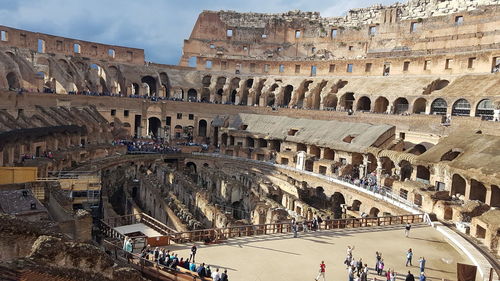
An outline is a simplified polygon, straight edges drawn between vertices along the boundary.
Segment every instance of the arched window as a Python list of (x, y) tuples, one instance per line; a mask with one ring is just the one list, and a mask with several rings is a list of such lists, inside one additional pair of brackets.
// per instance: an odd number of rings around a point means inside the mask
[(470, 116), (470, 111), (471, 107), (469, 102), (465, 99), (459, 99), (453, 104), (452, 113), (453, 116)]

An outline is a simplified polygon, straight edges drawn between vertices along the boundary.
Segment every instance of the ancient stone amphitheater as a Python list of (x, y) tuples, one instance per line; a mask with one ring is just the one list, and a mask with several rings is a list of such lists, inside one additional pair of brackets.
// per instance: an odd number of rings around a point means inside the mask
[[(240, 13), (232, 11), (202, 11), (185, 43), (179, 65), (166, 65), (145, 61), (144, 50), (85, 41), (0, 26), (0, 280), (204, 280), (194, 273), (157, 266), (138, 255), (147, 244), (166, 248), (188, 257), (191, 244), (199, 243), (201, 257), (208, 264), (228, 269), (232, 280), (305, 280), (317, 273), (316, 267), (323, 258), (331, 264), (331, 277), (346, 278), (342, 263), (346, 246), (373, 239), (385, 253), (387, 263), (403, 259), (408, 246), (426, 249), (415, 255), (428, 257), (430, 280), (498, 280), (500, 247), (500, 34), (500, 0), (411, 0), (406, 3), (350, 10), (342, 17), (322, 18), (318, 12), (291, 11), (281, 14)], [(311, 260), (313, 270), (282, 268), (264, 270), (260, 278), (246, 274), (253, 271), (244, 257), (259, 256), (263, 266), (277, 258), (294, 264), (292, 248), (302, 252), (301, 259)], [(319, 216), (324, 220), (320, 230), (289, 243), (293, 220), (300, 222), (300, 231)], [(135, 238), (132, 259), (126, 259), (121, 246), (126, 235)], [(409, 242), (400, 237), (405, 224), (411, 223), (418, 238)], [(262, 249), (270, 252), (236, 252), (235, 244)], [(366, 244), (355, 257), (373, 257), (375, 250)], [(323, 255), (309, 249), (335, 247)], [(404, 279), (407, 269), (393, 265)]]

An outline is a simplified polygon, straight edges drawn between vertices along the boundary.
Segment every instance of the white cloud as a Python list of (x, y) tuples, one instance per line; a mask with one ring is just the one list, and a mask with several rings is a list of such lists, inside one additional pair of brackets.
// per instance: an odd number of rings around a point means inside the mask
[(162, 63), (177, 64), (181, 54), (183, 40), (188, 38), (199, 13), (205, 9), (268, 12), (278, 13), (298, 9), (305, 11), (318, 11), (324, 16), (338, 16), (352, 8), (365, 7), (378, 3), (389, 4), (393, 2), (388, 0), (338, 0), (334, 1), (314, 0), (261, 0), (245, 1), (221, 0), (84, 0), (0, 0), (0, 24), (17, 28), (108, 44), (121, 45), (140, 48), (144, 48), (148, 60)]

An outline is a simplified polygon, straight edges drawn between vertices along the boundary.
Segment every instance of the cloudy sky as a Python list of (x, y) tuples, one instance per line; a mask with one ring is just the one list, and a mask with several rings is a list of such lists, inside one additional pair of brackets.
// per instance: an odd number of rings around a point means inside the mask
[(366, 7), (375, 4), (391, 4), (397, 0), (247, 0), (243, 1), (239, 0), (0, 0), (0, 24), (12, 27), (67, 37), (109, 44), (120, 45), (145, 49), (147, 60), (160, 63), (177, 64), (181, 55), (183, 40), (188, 38), (199, 13), (205, 10), (232, 10), (244, 12), (260, 12), (273, 13), (299, 9), (303, 11), (319, 11), (322, 16), (338, 16), (353, 8)]

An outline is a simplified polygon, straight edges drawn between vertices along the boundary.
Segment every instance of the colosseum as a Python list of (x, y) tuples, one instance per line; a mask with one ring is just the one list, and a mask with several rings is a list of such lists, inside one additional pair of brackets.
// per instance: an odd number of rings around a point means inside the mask
[(0, 280), (131, 280), (339, 280), (500, 280), (500, 0), (411, 0), (387, 6), (380, 5), (350, 10), (341, 17), (322, 17), (319, 12), (292, 11), (273, 14), (202, 10), (184, 46), (177, 66), (145, 61), (144, 49), (95, 43), (0, 25)]

